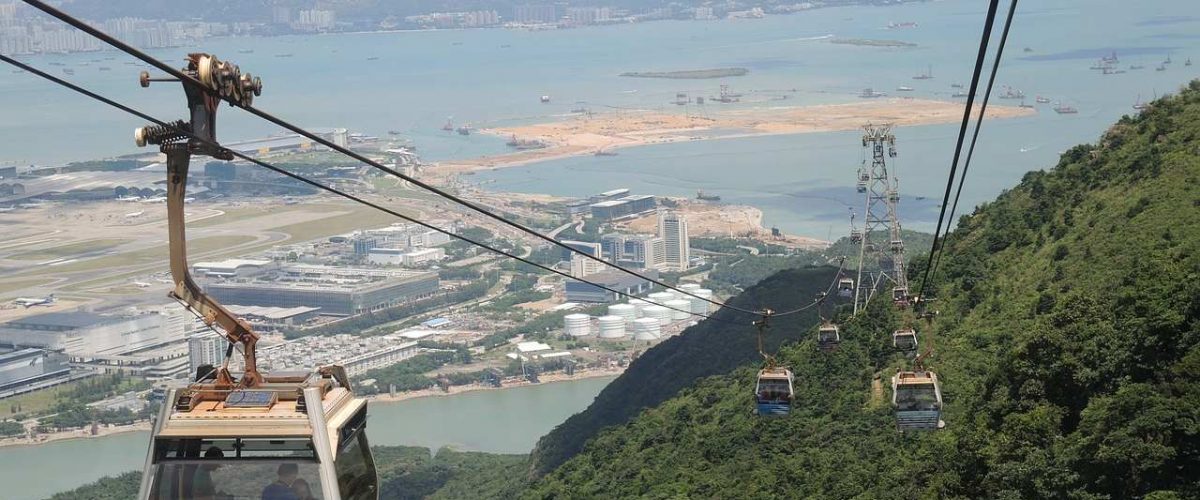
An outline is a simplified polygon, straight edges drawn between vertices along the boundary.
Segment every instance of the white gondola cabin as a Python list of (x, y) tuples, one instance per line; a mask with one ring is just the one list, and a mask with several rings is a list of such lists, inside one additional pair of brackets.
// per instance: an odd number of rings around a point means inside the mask
[(894, 287), (892, 291), (892, 297), (895, 305), (902, 308), (908, 306), (910, 300), (907, 287)]
[(347, 386), (327, 372), (325, 376), (315, 373), (264, 374), (264, 382), (250, 390), (229, 390), (223, 399), (209, 399), (215, 391), (190, 388), (170, 390), (154, 426), (138, 498), (150, 500), (185, 500), (205, 498), (265, 498), (282, 484), (292, 485), (284, 495), (305, 484), (313, 499), (372, 500), (378, 498), (377, 477), (366, 434), (367, 402), (355, 396)]
[(854, 291), (854, 280), (851, 278), (843, 278), (839, 280), (838, 287), (838, 294), (840, 297), (847, 298), (852, 296)]
[(938, 380), (936, 374), (930, 371), (900, 371), (892, 377), (893, 398), (892, 402), (896, 415), (898, 428), (902, 430), (930, 430), (943, 428), (945, 424), (941, 419), (942, 397)]
[(760, 369), (755, 390), (756, 401), (755, 414), (765, 416), (785, 416), (789, 414), (794, 397), (793, 380), (793, 375), (790, 369), (779, 367)]
[(893, 346), (897, 349), (907, 351), (912, 351), (917, 349), (918, 345), (917, 335), (914, 329), (910, 328), (895, 330), (893, 336)]
[(837, 347), (840, 342), (840, 331), (838, 325), (830, 322), (825, 322), (818, 328), (818, 347), (822, 350), (831, 350)]

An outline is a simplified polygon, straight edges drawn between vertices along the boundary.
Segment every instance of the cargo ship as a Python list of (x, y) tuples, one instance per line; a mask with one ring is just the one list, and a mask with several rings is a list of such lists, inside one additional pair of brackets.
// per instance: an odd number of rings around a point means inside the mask
[(703, 190), (698, 190), (696, 197), (698, 200), (705, 201), (720, 201), (721, 199), (720, 195), (706, 194)]

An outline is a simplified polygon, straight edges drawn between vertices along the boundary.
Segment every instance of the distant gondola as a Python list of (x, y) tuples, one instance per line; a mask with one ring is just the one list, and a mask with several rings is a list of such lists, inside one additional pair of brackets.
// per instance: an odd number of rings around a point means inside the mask
[(818, 346), (821, 350), (826, 351), (835, 349), (840, 343), (840, 330), (838, 326), (831, 322), (825, 322), (818, 328)]

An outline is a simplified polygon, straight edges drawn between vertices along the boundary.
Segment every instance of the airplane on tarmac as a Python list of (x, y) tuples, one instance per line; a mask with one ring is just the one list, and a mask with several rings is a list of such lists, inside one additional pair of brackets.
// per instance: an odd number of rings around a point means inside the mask
[(56, 302), (55, 294), (51, 294), (42, 298), (26, 298), (24, 297), (15, 299), (13, 303), (27, 308), (35, 306), (49, 306)]

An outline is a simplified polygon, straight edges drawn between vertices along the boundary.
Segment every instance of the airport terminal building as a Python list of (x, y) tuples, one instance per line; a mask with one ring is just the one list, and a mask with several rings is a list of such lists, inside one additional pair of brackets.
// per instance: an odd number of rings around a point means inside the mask
[(248, 278), (208, 280), (204, 289), (222, 303), (243, 306), (259, 306), (285, 308), (316, 307), (319, 315), (348, 316), (382, 309), (433, 296), (438, 291), (440, 283), (437, 273), (430, 272), (388, 269), (339, 267), (319, 265), (286, 265), (273, 272)]

